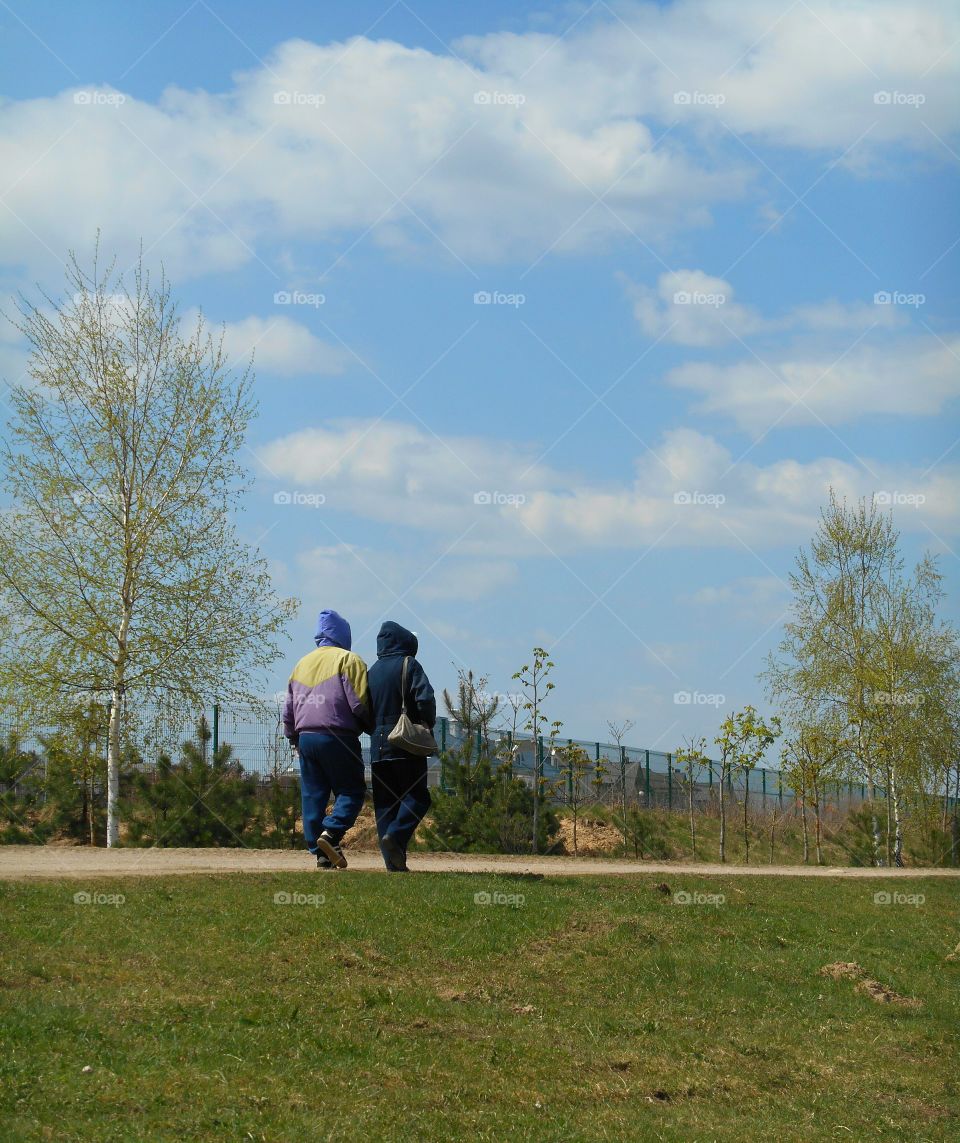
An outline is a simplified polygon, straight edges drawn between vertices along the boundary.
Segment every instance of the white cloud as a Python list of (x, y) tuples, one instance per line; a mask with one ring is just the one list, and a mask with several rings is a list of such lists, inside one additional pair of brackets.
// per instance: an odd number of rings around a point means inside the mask
[(286, 316), (262, 317), (250, 316), (239, 321), (223, 323), (224, 349), (234, 364), (243, 364), (253, 352), (256, 372), (287, 376), (342, 373), (350, 357), (347, 352), (320, 339), (303, 325)]
[(787, 332), (821, 335), (866, 331), (872, 327), (893, 328), (905, 324), (906, 320), (896, 305), (878, 305), (871, 302), (844, 303), (834, 300), (799, 306), (781, 315), (765, 316), (754, 307), (737, 302), (733, 285), (729, 281), (697, 269), (679, 269), (659, 275), (655, 288), (636, 284), (622, 277), (634, 305), (634, 315), (643, 332), (650, 337), (693, 347), (710, 347), (755, 337)]
[(853, 423), (874, 415), (911, 416), (938, 416), (950, 401), (958, 396), (957, 362), (960, 351), (960, 337), (950, 334), (943, 342), (929, 334), (880, 343), (864, 341), (850, 349), (838, 348), (828, 352), (802, 348), (794, 354), (780, 349), (759, 359), (752, 356), (732, 364), (688, 362), (672, 370), (666, 377), (671, 386), (691, 391), (700, 397), (695, 407), (701, 413), (723, 415), (750, 432), (763, 432), (775, 424), (780, 426)]
[(762, 328), (764, 320), (756, 311), (735, 301), (733, 288), (729, 282), (695, 269), (681, 269), (659, 275), (656, 288), (627, 284), (634, 303), (634, 314), (643, 332), (653, 339), (663, 337), (672, 342), (692, 346), (705, 347), (724, 343), (736, 337), (742, 337)]
[(712, 203), (741, 195), (755, 161), (727, 130), (755, 143), (842, 151), (865, 134), (847, 161), (863, 165), (864, 147), (907, 144), (948, 160), (942, 143), (956, 128), (957, 53), (948, 50), (960, 31), (960, 11), (945, 0), (915, 6), (875, 0), (799, 4), (778, 11), (765, 0), (679, 0), (675, 4), (622, 6), (574, 28), (565, 36), (492, 34), (455, 45), (462, 58), (359, 37), (345, 44), (288, 40), (223, 93), (171, 88), (154, 104), (108, 89), (72, 89), (54, 97), (9, 101), (0, 106), (0, 167), (7, 176), (0, 232), (7, 262), (32, 272), (51, 269), (70, 247), (83, 251), (102, 227), (103, 247), (132, 262), (141, 238), (176, 277), (236, 267), (258, 256), (281, 272), (297, 242), (341, 239), (372, 227), (373, 239), (393, 248), (424, 244), (466, 261), (539, 256), (547, 249), (588, 250), (633, 232), (648, 242), (661, 243), (672, 227), (706, 224)]
[[(827, 456), (806, 462), (784, 459), (762, 465), (739, 459), (715, 439), (687, 427), (666, 432), (653, 452), (637, 457), (633, 480), (598, 484), (579, 475), (532, 463), (532, 450), (479, 437), (437, 438), (410, 424), (383, 421), (334, 423), (320, 429), (303, 430), (265, 445), (259, 452), (265, 468), (278, 479), (326, 496), (324, 510), (443, 535), (455, 556), (480, 558), (480, 574), (496, 587), (511, 575), (499, 562), (533, 555), (565, 557), (589, 549), (668, 547), (725, 547), (759, 549), (805, 541), (816, 527), (818, 513), (831, 487), (851, 498), (889, 490), (924, 497), (920, 503), (893, 501), (900, 528), (957, 534), (954, 505), (960, 497), (960, 473), (953, 468), (924, 473), (909, 466), (868, 460), (869, 472), (849, 461)], [(475, 502), (477, 491), (491, 494), (488, 502)]]
[[(949, 50), (960, 34), (960, 11), (948, 0), (905, 5), (897, 0), (814, 0), (810, 3), (772, 5), (768, 0), (681, 0), (676, 3), (617, 5), (618, 18), (587, 21), (557, 44), (548, 36), (494, 35), (470, 39), (461, 47), (486, 66), (516, 77), (513, 90), (554, 92), (572, 123), (600, 104), (609, 116), (639, 115), (670, 123), (677, 121), (706, 137), (724, 138), (730, 130), (751, 139), (799, 148), (846, 148), (867, 130), (870, 145), (895, 142), (933, 150), (940, 146), (922, 123), (940, 135), (956, 130), (957, 55)], [(874, 101), (881, 92), (890, 94), (890, 102)], [(923, 104), (903, 98), (911, 95), (923, 95)]]
[(679, 601), (683, 604), (719, 611), (725, 616), (749, 620), (754, 623), (772, 623), (782, 616), (790, 598), (788, 586), (784, 580), (775, 576), (748, 576), (741, 577), (724, 584), (703, 586)]

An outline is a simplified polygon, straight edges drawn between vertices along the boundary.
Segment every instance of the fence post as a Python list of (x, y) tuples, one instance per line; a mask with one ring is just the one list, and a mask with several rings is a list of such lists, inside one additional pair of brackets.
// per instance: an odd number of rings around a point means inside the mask
[(778, 770), (778, 795), (779, 805), (782, 810), (783, 804), (783, 776), (782, 771)]
[(645, 749), (645, 804), (648, 809), (650, 805), (650, 792), (651, 788), (650, 779), (650, 754), (649, 749)]
[(761, 768), (762, 782), (762, 805), (764, 812), (766, 808), (766, 798), (767, 794), (766, 785), (766, 768)]
[[(568, 799), (572, 802), (573, 796), (573, 773), (572, 750), (568, 755), (567, 778)], [(573, 739), (568, 739), (568, 747), (572, 747), (573, 743)]]
[(668, 752), (666, 756), (667, 758), (668, 799), (668, 811), (672, 811), (672, 755)]
[(219, 718), (220, 708), (218, 703), (214, 703), (213, 708), (212, 746), (214, 758), (216, 756), (219, 746)]

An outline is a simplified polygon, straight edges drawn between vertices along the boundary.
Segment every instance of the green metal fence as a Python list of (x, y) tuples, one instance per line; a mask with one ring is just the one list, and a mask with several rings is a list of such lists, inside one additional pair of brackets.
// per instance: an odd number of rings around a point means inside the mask
[[(496, 732), (491, 739), (498, 756), (509, 762), (515, 776), (532, 783), (537, 748), (542, 760), (542, 774), (549, 787), (557, 788), (566, 776), (556, 748), (569, 743), (582, 747), (601, 770), (593, 787), (599, 801), (614, 805), (624, 798), (631, 805), (680, 811), (688, 808), (691, 792), (695, 809), (704, 809), (719, 796), (719, 763), (694, 768), (692, 779), (687, 766), (678, 766), (674, 754), (643, 747), (570, 739), (553, 744), (548, 740)], [(204, 718), (211, 733), (211, 750), (227, 743), (244, 769), (263, 778), (296, 770), (296, 761), (282, 732), (280, 701), (268, 700), (258, 704), (214, 703), (202, 707), (176, 702), (144, 705), (123, 711), (123, 738), (147, 767), (153, 766), (162, 752), (176, 759), (181, 744), (195, 735), (198, 722)], [(758, 767), (751, 771), (735, 771), (728, 777), (728, 792), (739, 803), (746, 795), (757, 810), (792, 807), (796, 797), (780, 769)], [(0, 713), (0, 730), (6, 736), (15, 732), (25, 750), (35, 750), (40, 765), (44, 756), (43, 739), (57, 728), (51, 718), (39, 719), (23, 710)], [(868, 788), (861, 782), (845, 781), (828, 784), (822, 800), (841, 810), (867, 800)], [(458, 746), (464, 738), (461, 728), (454, 721), (441, 717), (435, 734), (443, 752)], [(429, 759), (429, 782), (434, 787), (446, 785), (442, 757)], [(369, 740), (362, 736), (365, 761), (369, 762)], [(883, 799), (887, 792), (877, 788), (875, 794)], [(950, 798), (948, 804), (955, 807), (957, 799)]]

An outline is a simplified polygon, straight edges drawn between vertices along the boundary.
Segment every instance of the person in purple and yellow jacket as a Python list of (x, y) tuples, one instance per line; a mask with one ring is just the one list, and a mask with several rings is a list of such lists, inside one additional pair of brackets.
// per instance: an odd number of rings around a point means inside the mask
[[(304, 835), (309, 851), (317, 857), (317, 868), (345, 868), (347, 864), (341, 845), (344, 834), (352, 827), (362, 807), (366, 792), (359, 733), (372, 730), (366, 665), (361, 658), (350, 650), (352, 639), (350, 624), (332, 609), (320, 612), (315, 639), (316, 649), (299, 660), (289, 680), (283, 718), (284, 734), (299, 751)], [(335, 800), (328, 813), (331, 793)]]

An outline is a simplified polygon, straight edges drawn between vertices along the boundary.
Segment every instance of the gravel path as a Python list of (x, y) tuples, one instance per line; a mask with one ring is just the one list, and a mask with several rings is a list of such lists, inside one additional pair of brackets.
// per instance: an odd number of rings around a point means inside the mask
[[(115, 849), (56, 846), (0, 846), (0, 880), (73, 879), (118, 876), (148, 876), (221, 873), (310, 872), (312, 859), (304, 851), (225, 849)], [(409, 860), (414, 871), (474, 873), (533, 873), (553, 876), (671, 874), (875, 878), (960, 877), (960, 870), (937, 868), (886, 869), (768, 865), (749, 866), (675, 862), (643, 862), (598, 858), (463, 855), (446, 853), (414, 853)], [(347, 851), (351, 870), (384, 871), (377, 853)]]

